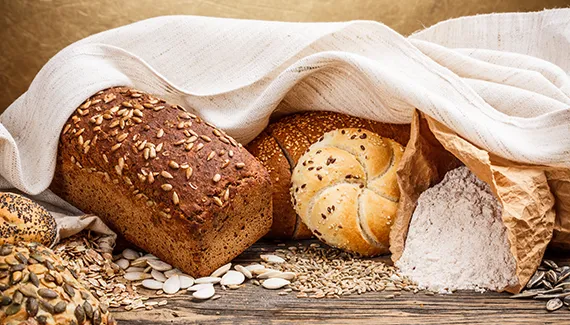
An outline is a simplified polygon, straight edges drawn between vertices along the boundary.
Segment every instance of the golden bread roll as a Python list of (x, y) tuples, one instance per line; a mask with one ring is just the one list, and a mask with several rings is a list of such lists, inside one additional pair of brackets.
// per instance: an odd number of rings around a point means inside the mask
[(28, 198), (12, 193), (0, 193), (0, 245), (8, 243), (13, 244), (21, 241), (30, 242), (36, 242), (49, 247), (54, 243), (57, 233), (57, 227), (54, 218), (42, 207)]
[(116, 324), (106, 307), (99, 302), (78, 280), (72, 272), (63, 265), (62, 260), (58, 257), (48, 248), (36, 243), (26, 243), (20, 242), (15, 245), (5, 244), (0, 246), (0, 286), (2, 294), (0, 296), (0, 324), (13, 325), (19, 324), (52, 325), (69, 325), (74, 324), (93, 325)]
[(307, 152), (301, 157), (292, 174), (291, 194), (295, 210), (302, 220), (318, 238), (329, 245), (366, 256), (388, 253), (390, 229), (396, 215), (399, 198), (399, 191), (396, 175), (397, 166), (403, 153), (403, 147), (396, 141), (382, 137), (370, 131), (363, 129), (349, 128), (329, 132), (311, 146)]
[(311, 237), (312, 233), (298, 217), (292, 205), (289, 191), (292, 171), (302, 154), (314, 143), (327, 132), (343, 128), (360, 128), (370, 130), (381, 136), (390, 138), (403, 145), (409, 140), (409, 125), (402, 125), (382, 123), (338, 113), (322, 111), (306, 112), (287, 116), (271, 124), (256, 138), (246, 146), (247, 150), (260, 160), (269, 172), (273, 193), (273, 224), (267, 236), (271, 238), (285, 238), (302, 239)]

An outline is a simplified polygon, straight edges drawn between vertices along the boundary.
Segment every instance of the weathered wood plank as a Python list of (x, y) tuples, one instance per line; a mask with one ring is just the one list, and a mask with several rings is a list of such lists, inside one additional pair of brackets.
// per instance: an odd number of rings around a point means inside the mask
[[(429, 296), (421, 293), (415, 294), (407, 292), (392, 299), (385, 298), (391, 292), (369, 293), (333, 299), (298, 299), (294, 292), (284, 296), (277, 295), (277, 291), (270, 291), (248, 283), (245, 287), (238, 290), (216, 290), (222, 297), (217, 300), (195, 302), (187, 295), (173, 297), (168, 299), (168, 305), (149, 311), (115, 311), (116, 318), (124, 325), (163, 324), (289, 324), (392, 324), (396, 323), (443, 324), (501, 323), (508, 324), (535, 323), (568, 323), (570, 319), (570, 312), (566, 307), (551, 314), (545, 310), (543, 301), (509, 299), (510, 294), (489, 292), (483, 294), (472, 292), (458, 292), (451, 295), (441, 295)], [(264, 251), (272, 251), (277, 247), (273, 242), (262, 242), (255, 245), (236, 259), (236, 263), (246, 264), (253, 261), (258, 261), (259, 254)], [(566, 254), (551, 255), (553, 260), (565, 264), (570, 264), (570, 257)], [(378, 259), (389, 262), (389, 258), (385, 256)]]

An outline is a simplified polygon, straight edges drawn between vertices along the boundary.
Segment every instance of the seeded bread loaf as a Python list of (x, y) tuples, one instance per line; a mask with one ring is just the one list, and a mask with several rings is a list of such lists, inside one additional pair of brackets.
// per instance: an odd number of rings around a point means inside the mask
[(204, 276), (231, 260), (268, 232), (272, 221), (271, 189), (268, 174), (264, 167), (230, 136), (177, 105), (171, 105), (150, 95), (126, 88), (113, 88), (98, 93), (79, 107), (65, 126), (60, 138), (55, 176), (51, 188), (55, 193), (84, 211), (98, 215), (110, 226), (128, 240), (165, 261), (194, 276)]
[(359, 128), (372, 131), (380, 136), (390, 138), (405, 146), (409, 139), (410, 125), (399, 125), (382, 123), (354, 117), (348, 115), (330, 112), (318, 111), (320, 112), (308, 112), (287, 116), (271, 124), (257, 137), (247, 145), (247, 149), (268, 169), (271, 180), (273, 191), (273, 225), (267, 237), (276, 238), (289, 238), (300, 239), (312, 237), (311, 232), (297, 215), (291, 202), (290, 188), (292, 171), (301, 156), (307, 149), (327, 132), (343, 128)]
[(42, 207), (28, 198), (12, 193), (0, 193), (0, 245), (5, 244), (14, 244), (18, 242), (37, 242), (49, 247), (55, 242), (57, 234), (57, 226), (54, 218)]
[(102, 303), (79, 282), (75, 274), (65, 267), (63, 261), (48, 248), (36, 243), (19, 242), (15, 245), (9, 244), (0, 245), (0, 274), (4, 275), (0, 279), (0, 324), (9, 325), (115, 325), (116, 323), (108, 310), (107, 305)]
[(302, 155), (293, 171), (292, 178), (291, 193), (295, 209), (302, 220), (319, 239), (329, 245), (365, 256), (370, 256), (388, 253), (390, 231), (396, 215), (400, 193), (396, 176), (397, 167), (403, 153), (403, 147), (392, 139), (383, 138), (372, 132), (362, 129), (348, 128), (329, 132), (311, 146), (307, 152)]

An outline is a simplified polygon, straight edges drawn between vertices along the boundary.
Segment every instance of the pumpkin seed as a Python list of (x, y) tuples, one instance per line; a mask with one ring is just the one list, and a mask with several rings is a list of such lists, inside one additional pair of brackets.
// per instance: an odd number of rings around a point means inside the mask
[(31, 297), (27, 299), (26, 304), (26, 311), (30, 317), (34, 317), (37, 315), (39, 307), (38, 302), (36, 298)]
[(37, 321), (39, 325), (46, 325), (47, 323), (47, 316), (43, 315), (41, 315), (36, 317), (36, 321)]
[(67, 308), (67, 303), (63, 301), (59, 301), (54, 307), (54, 314), (59, 314), (64, 312)]
[(42, 288), (37, 291), (37, 293), (42, 297), (48, 299), (54, 299), (58, 297), (58, 295), (56, 291), (50, 289), (44, 288)]
[(242, 273), (246, 278), (251, 279), (253, 276), (249, 270), (241, 265), (236, 265), (235, 264), (234, 269)]
[(51, 314), (54, 314), (54, 306), (48, 302), (44, 300), (39, 300), (39, 304), (42, 309)]
[(22, 304), (24, 298), (23, 294), (19, 291), (16, 291), (13, 295), (12, 299), (14, 304), (18, 304), (18, 305)]
[(39, 280), (36, 274), (32, 272), (30, 274), (30, 281), (34, 286), (39, 287)]
[(21, 286), (19, 289), (20, 292), (27, 297), (31, 297), (36, 298), (37, 296), (36, 288), (33, 284), (29, 284), (28, 282), (28, 284)]
[(85, 312), (82, 306), (83, 305), (77, 305), (74, 311), (74, 314), (79, 324), (82, 324), (85, 320)]
[(22, 272), (20, 271), (16, 271), (11, 274), (10, 284), (13, 285), (14, 285), (21, 281), (22, 279)]
[(202, 288), (201, 289), (196, 291), (192, 294), (194, 298), (203, 300), (208, 299), (214, 296), (215, 292), (215, 291), (214, 287), (210, 285)]
[(21, 308), (21, 305), (19, 304), (13, 304), (9, 306), (8, 306), (6, 310), (5, 309), (5, 313), (8, 317), (9, 316), (13, 315), (19, 312)]
[(221, 285), (229, 286), (232, 285), (238, 285), (242, 284), (245, 280), (245, 277), (243, 273), (236, 271), (230, 270), (223, 276), (220, 282)]
[(20, 271), (24, 270), (25, 266), (26, 265), (20, 264), (19, 264), (12, 266), (11, 269), (12, 272), (16, 271)]
[(263, 287), (267, 289), (279, 289), (291, 283), (290, 282), (290, 281), (280, 278), (272, 278), (265, 280), (262, 284)]
[(0, 247), (0, 255), (2, 256), (6, 256), (11, 254), (13, 250), (13, 246), (5, 244)]
[(0, 306), (7, 306), (11, 304), (12, 303), (12, 299), (10, 297), (2, 295), (1, 297), (0, 295)]
[(28, 259), (20, 252), (19, 252), (15, 254), (15, 258), (23, 264), (27, 265), (28, 263)]
[(220, 267), (213, 272), (210, 276), (211, 277), (221, 277), (229, 270), (230, 270), (232, 264), (230, 263), (229, 263)]
[(186, 289), (193, 285), (194, 283), (194, 278), (190, 276), (186, 275), (179, 275), (180, 283), (180, 288), (182, 289)]
[(163, 283), (152, 279), (146, 279), (142, 281), (142, 286), (148, 289), (155, 290), (159, 290), (163, 288)]
[(215, 284), (220, 282), (221, 280), (221, 278), (217, 277), (202, 277), (195, 280), (196, 285), (197, 284), (201, 284), (208, 283)]
[(75, 294), (75, 292), (74, 288), (70, 285), (66, 283), (63, 286), (64, 291), (67, 293), (70, 298), (73, 298)]
[(171, 277), (163, 284), (163, 291), (168, 294), (173, 294), (179, 291), (180, 289), (180, 280), (178, 275), (175, 275)]
[(91, 319), (93, 316), (94, 310), (92, 306), (88, 301), (84, 301), (83, 305), (83, 309), (87, 318), (87, 319)]
[(93, 314), (92, 320), (92, 324), (95, 325), (100, 325), (102, 323), (101, 312), (99, 310), (95, 310)]

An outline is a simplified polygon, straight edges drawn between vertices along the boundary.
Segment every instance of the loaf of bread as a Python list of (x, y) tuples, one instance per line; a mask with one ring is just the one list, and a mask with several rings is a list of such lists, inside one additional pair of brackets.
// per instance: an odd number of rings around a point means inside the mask
[(48, 248), (36, 243), (29, 243), (19, 242), (15, 245), (8, 244), (0, 245), (0, 264), (3, 268), (1, 272), (4, 276), (0, 280), (0, 286), (2, 290), (0, 297), (0, 324), (11, 325), (19, 325), (23, 324), (34, 325), (79, 325), (107, 325), (116, 324), (106, 307), (82, 285), (71, 271), (65, 267), (61, 260)]
[(113, 88), (98, 93), (81, 105), (69, 119), (61, 134), (55, 175), (51, 190), (83, 211), (100, 216), (110, 227), (141, 248), (193, 276), (204, 276), (231, 260), (267, 233), (272, 223), (272, 207), (270, 181), (266, 169), (238, 143), (225, 133), (178, 105), (172, 105), (150, 95), (127, 88)]
[(403, 147), (392, 139), (383, 138), (368, 130), (349, 128), (332, 131), (327, 133), (315, 143), (301, 157), (293, 172), (291, 190), (295, 210), (302, 220), (319, 239), (329, 245), (365, 256), (369, 256), (387, 253), (389, 246), (389, 233), (397, 211), (399, 196), (399, 189), (396, 176), (397, 166), (403, 153)]
[(311, 232), (297, 215), (291, 202), (290, 189), (291, 174), (300, 157), (307, 149), (327, 132), (343, 128), (358, 128), (371, 131), (381, 136), (393, 139), (404, 146), (409, 140), (410, 129), (409, 125), (401, 125), (381, 123), (337, 113), (319, 111), (321, 112), (308, 112), (287, 116), (270, 125), (255, 139), (247, 145), (247, 149), (268, 169), (271, 180), (273, 191), (273, 225), (267, 237), (300, 239), (312, 237)]
[(36, 242), (49, 247), (53, 244), (57, 236), (57, 226), (53, 217), (41, 206), (29, 199), (20, 195), (12, 193), (0, 193), (0, 245), (5, 244), (14, 244), (18, 242)]

